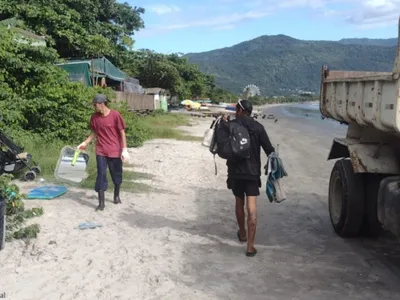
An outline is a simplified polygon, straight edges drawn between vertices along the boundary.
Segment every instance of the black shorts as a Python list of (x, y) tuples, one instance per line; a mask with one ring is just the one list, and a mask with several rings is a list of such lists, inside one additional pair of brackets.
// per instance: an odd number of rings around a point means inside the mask
[(227, 181), (228, 189), (231, 189), (234, 195), (235, 196), (244, 199), (245, 196), (258, 196), (260, 195), (260, 191), (259, 189), (260, 185), (260, 181), (258, 180), (253, 180), (233, 179), (228, 179)]

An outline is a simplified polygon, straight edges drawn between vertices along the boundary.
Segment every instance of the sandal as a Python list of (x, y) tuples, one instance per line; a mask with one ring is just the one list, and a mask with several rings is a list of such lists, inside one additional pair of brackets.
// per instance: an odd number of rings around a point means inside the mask
[(237, 233), (237, 237), (240, 242), (247, 242), (247, 238), (243, 239), (241, 239), (240, 234), (240, 230), (238, 230)]
[(255, 247), (253, 252), (248, 252), (247, 250), (246, 255), (248, 257), (254, 257), (257, 253), (257, 249), (256, 251)]

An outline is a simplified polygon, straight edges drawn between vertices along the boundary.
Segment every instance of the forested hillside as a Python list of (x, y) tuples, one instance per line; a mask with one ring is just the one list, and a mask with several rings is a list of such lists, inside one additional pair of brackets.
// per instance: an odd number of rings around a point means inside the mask
[(191, 63), (197, 64), (202, 72), (215, 75), (217, 86), (239, 94), (247, 84), (256, 84), (260, 89), (262, 94), (266, 96), (290, 94), (300, 90), (318, 92), (319, 88), (321, 66), (326, 63), (331, 69), (341, 69), (367, 71), (391, 71), (396, 53), (396, 46), (361, 45), (356, 43), (368, 44), (367, 41), (344, 40), (340, 42), (320, 41), (305, 41), (282, 35), (276, 36), (264, 36), (229, 47), (201, 53), (190, 53), (186, 55)]
[(345, 39), (342, 39), (338, 41), (339, 43), (344, 44), (364, 45), (384, 46), (396, 46), (397, 44), (397, 38), (381, 39), (358, 38), (357, 38), (349, 38)]

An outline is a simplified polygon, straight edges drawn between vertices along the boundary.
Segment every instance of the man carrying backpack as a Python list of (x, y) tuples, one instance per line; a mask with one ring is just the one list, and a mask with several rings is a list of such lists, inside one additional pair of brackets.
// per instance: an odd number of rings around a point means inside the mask
[[(253, 108), (251, 102), (247, 100), (239, 100), (236, 106), (236, 118), (226, 123), (235, 130), (230, 129), (233, 134), (238, 133), (240, 146), (247, 144), (246, 137), (250, 137), (247, 157), (243, 158), (227, 158), (228, 176), (227, 183), (228, 189), (231, 189), (236, 199), (236, 216), (239, 228), (237, 232), (237, 236), (240, 242), (247, 242), (247, 249), (246, 256), (252, 257), (256, 255), (257, 251), (254, 246), (257, 222), (256, 199), (260, 194), (259, 188), (261, 187), (261, 161), (260, 157), (261, 147), (268, 156), (275, 151), (263, 126), (252, 118), (251, 115)], [(245, 214), (244, 209), (245, 195), (247, 199), (247, 205), (248, 217), (247, 224), (248, 232), (246, 237), (245, 220)], [(247, 129), (247, 133), (241, 134), (243, 128)], [(235, 150), (239, 153), (241, 151)]]

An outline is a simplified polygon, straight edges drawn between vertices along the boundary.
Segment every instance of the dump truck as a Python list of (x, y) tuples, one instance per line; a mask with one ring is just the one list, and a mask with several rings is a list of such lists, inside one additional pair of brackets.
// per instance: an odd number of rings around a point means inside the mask
[[(397, 51), (392, 72), (333, 71), (326, 65), (322, 65), (320, 92), (320, 113), (326, 118), (330, 118), (347, 125), (346, 137), (334, 137), (328, 156), (328, 160), (336, 159), (330, 174), (328, 195), (329, 213), (332, 226), (335, 232), (343, 238), (353, 238), (361, 236), (377, 237), (384, 230), (388, 231), (400, 238), (400, 76), (399, 59), (400, 43), (398, 40)], [(400, 35), (400, 17), (399, 19), (399, 37)]]

